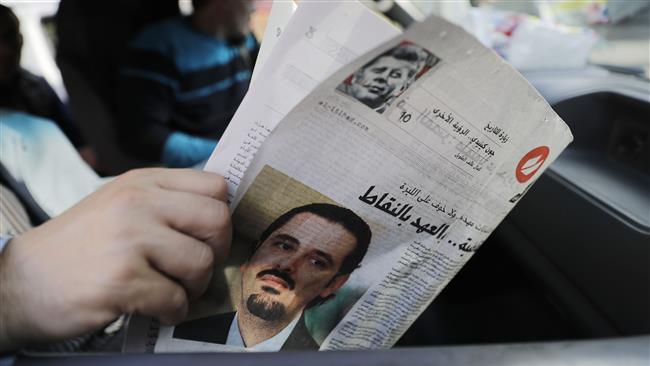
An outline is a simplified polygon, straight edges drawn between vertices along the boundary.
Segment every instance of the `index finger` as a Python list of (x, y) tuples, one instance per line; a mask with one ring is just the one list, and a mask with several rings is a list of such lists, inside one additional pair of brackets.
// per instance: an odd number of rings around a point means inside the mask
[(155, 175), (154, 179), (157, 185), (164, 189), (193, 193), (214, 198), (222, 201), (226, 201), (227, 186), (223, 177), (217, 174), (209, 172), (190, 169), (160, 169)]

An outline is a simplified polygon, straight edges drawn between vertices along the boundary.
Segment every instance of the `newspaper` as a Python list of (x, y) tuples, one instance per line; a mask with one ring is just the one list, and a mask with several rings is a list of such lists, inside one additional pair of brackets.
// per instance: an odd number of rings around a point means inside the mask
[[(228, 185), (228, 200), (232, 200), (245, 171), (265, 137), (292, 108), (311, 91), (333, 73), (353, 60), (399, 34), (399, 30), (362, 4), (356, 1), (338, 2), (306, 2), (301, 3), (285, 27), (278, 23), (288, 18), (275, 17), (266, 29), (265, 40), (268, 35), (275, 43), (269, 56), (257, 61), (255, 77), (252, 85), (207, 164), (204, 170), (219, 172), (226, 178)], [(278, 13), (287, 14), (291, 2), (274, 2), (271, 16)], [(281, 33), (281, 38), (275, 38), (279, 28)], [(266, 55), (269, 48), (264, 48)]]
[[(127, 350), (166, 352), (209, 351), (249, 351), (373, 349), (391, 347), (474, 253), (541, 174), (573, 139), (569, 129), (547, 103), (515, 70), (462, 29), (433, 16), (348, 63), (318, 85), (272, 128), (267, 126), (263, 144), (256, 145), (254, 157), (243, 164), (232, 199), (234, 235), (229, 261), (216, 272), (207, 294), (194, 305), (188, 320), (174, 327), (160, 327), (153, 321), (136, 317), (129, 330)], [(253, 86), (259, 88), (266, 69), (273, 61), (273, 53)], [(216, 167), (217, 152), (208, 167)], [(228, 177), (228, 170), (215, 170)], [(310, 36), (318, 38), (319, 27)], [(295, 16), (285, 30), (288, 34)]]
[(291, 0), (289, 1), (276, 1), (272, 3), (272, 7), (268, 17), (262, 43), (255, 62), (255, 66), (251, 77), (251, 81), (254, 82), (265, 64), (283, 32), (284, 27), (288, 24), (297, 7), (297, 5)]

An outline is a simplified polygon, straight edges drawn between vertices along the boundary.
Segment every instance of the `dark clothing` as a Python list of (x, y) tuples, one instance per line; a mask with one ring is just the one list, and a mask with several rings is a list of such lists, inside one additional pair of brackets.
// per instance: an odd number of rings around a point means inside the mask
[[(211, 343), (222, 344), (226, 343), (230, 327), (236, 312), (231, 312), (202, 318), (189, 321), (182, 323), (175, 327), (173, 334), (174, 338)], [(303, 315), (282, 347), (281, 351), (294, 350), (317, 350), (319, 347), (310, 334), (305, 324)]]
[(193, 26), (188, 18), (176, 17), (150, 26), (133, 39), (129, 47), (124, 65), (120, 70), (118, 89), (118, 115), (120, 135), (126, 149), (143, 158), (159, 162), (166, 142), (172, 132), (181, 132), (192, 136), (216, 140), (221, 137), (248, 88), (252, 69), (259, 45), (251, 33), (241, 45), (234, 45), (201, 32)]
[(12, 79), (7, 83), (0, 83), (0, 108), (23, 112), (36, 116), (45, 118), (55, 122), (75, 147), (79, 148), (86, 144), (77, 126), (74, 124), (66, 107), (61, 101), (57, 95), (44, 78), (35, 75), (26, 70), (21, 68)]
[(178, 0), (122, 0), (100, 1), (76, 0), (62, 0), (59, 5), (55, 20), (57, 33), (56, 52), (57, 62), (63, 62), (72, 66), (81, 73), (94, 90), (102, 99), (113, 113), (115, 111), (116, 79), (127, 45), (136, 34), (149, 25), (180, 14)]

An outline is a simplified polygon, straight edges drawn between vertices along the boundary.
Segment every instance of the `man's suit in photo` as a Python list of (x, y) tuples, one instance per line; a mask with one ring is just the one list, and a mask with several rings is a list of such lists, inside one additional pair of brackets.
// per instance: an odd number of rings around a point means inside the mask
[[(227, 339), (230, 327), (235, 316), (235, 312), (230, 312), (206, 317), (184, 322), (175, 327), (173, 334), (173, 338), (204, 342), (209, 343), (226, 344)], [(310, 334), (306, 327), (303, 314), (293, 330), (281, 348), (282, 351), (289, 350), (317, 350), (319, 347)]]

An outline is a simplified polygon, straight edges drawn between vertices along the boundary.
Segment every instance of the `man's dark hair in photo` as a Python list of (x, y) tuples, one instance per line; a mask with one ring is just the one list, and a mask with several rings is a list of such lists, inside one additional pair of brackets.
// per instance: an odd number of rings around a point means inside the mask
[(435, 63), (436, 57), (428, 53), (419, 47), (409, 44), (405, 44), (394, 48), (380, 57), (386, 56), (390, 56), (396, 59), (415, 63), (417, 68), (412, 69), (409, 77), (412, 77), (415, 73), (420, 71), (423, 67), (427, 66), (432, 67)]
[(354, 270), (358, 268), (367, 251), (371, 238), (371, 231), (367, 223), (351, 210), (331, 204), (323, 203), (314, 203), (294, 208), (281, 215), (266, 228), (262, 233), (250, 256), (252, 256), (262, 243), (276, 230), (284, 225), (295, 216), (301, 213), (311, 213), (323, 218), (333, 223), (340, 224), (355, 237), (356, 241), (355, 249), (346, 257), (339, 270), (336, 276), (351, 274)]

